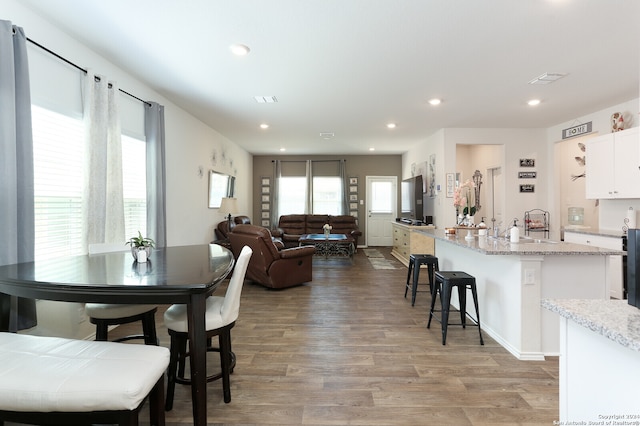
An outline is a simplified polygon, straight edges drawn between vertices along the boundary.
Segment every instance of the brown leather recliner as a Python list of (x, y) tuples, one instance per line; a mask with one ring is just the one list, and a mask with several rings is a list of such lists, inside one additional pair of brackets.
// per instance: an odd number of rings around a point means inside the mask
[[(214, 231), (215, 231), (215, 235), (217, 240), (227, 240), (229, 231), (229, 223), (228, 219), (223, 221), (219, 222), (217, 226)], [(237, 224), (251, 224), (249, 216), (236, 216), (232, 218), (231, 225), (231, 230), (233, 230)]]
[(311, 246), (307, 246), (278, 250), (272, 239), (271, 233), (268, 229), (252, 225), (236, 225), (228, 235), (233, 253), (236, 259), (245, 244), (254, 251), (247, 269), (246, 278), (270, 288), (285, 288), (312, 281), (312, 261), (315, 248)]

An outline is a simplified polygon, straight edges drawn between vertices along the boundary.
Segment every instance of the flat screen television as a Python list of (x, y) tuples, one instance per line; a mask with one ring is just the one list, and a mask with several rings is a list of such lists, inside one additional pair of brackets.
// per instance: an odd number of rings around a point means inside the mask
[(424, 221), (423, 210), (423, 177), (420, 175), (405, 179), (401, 183), (401, 218), (405, 219), (409, 219), (413, 221)]

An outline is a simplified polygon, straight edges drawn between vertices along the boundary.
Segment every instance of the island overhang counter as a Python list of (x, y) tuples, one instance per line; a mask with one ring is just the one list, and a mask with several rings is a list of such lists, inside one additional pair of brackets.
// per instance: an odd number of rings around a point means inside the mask
[[(439, 270), (464, 271), (476, 278), (482, 329), (517, 358), (523, 360), (542, 360), (546, 356), (557, 356), (560, 350), (559, 317), (541, 307), (541, 299), (609, 299), (611, 262), (612, 256), (621, 256), (625, 252), (569, 243), (527, 239), (520, 243), (511, 243), (505, 239), (496, 239), (484, 236), (469, 239), (460, 234), (447, 234), (441, 229), (419, 231), (435, 239), (435, 255), (439, 258)], [(452, 296), (452, 306), (459, 307), (456, 292)], [(475, 314), (471, 306), (471, 315)]]

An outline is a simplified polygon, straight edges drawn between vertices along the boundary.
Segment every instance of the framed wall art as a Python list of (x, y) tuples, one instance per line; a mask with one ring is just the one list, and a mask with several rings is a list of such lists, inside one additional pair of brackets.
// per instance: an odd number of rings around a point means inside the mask
[(518, 178), (523, 179), (532, 179), (537, 178), (537, 173), (536, 171), (533, 171), (529, 172), (518, 172)]
[(531, 184), (523, 184), (519, 186), (520, 190), (519, 192), (522, 193), (534, 193), (535, 191), (535, 185)]
[(447, 173), (446, 176), (446, 197), (449, 198), (453, 198), (455, 189), (455, 174), (453, 173)]

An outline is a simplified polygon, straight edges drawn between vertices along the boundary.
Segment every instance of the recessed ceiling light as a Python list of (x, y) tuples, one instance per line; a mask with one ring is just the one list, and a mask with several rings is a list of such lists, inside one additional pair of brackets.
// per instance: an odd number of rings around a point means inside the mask
[(282, 152), (286, 151), (286, 148), (280, 148), (281, 153)]
[(370, 147), (369, 150), (370, 151), (375, 151), (375, 148), (374, 147)]
[(387, 128), (392, 129), (396, 128), (396, 124), (394, 123), (388, 123), (387, 126)]
[(428, 101), (429, 103), (430, 104), (434, 106), (439, 105), (441, 102), (441, 100), (437, 98), (433, 98), (435, 99), (432, 99)]
[(261, 124), (260, 123), (260, 128), (263, 129), (268, 129), (269, 127), (269, 125), (265, 123)]
[(532, 99), (527, 102), (529, 106), (536, 106), (540, 104), (542, 102), (538, 99)]
[(250, 51), (249, 47), (243, 44), (234, 44), (229, 47), (232, 53), (237, 56), (243, 56), (247, 55)]

